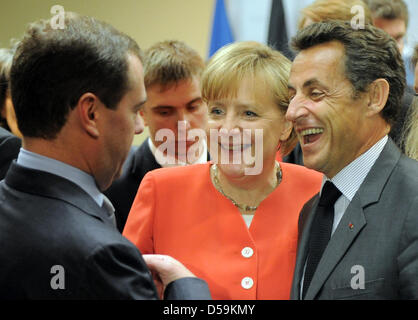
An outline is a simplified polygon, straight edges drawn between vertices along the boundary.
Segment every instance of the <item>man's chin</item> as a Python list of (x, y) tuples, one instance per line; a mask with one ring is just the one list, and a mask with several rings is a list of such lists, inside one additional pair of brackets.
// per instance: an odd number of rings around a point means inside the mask
[(99, 183), (98, 184), (100, 191), (102, 191), (102, 192), (108, 189), (116, 179), (120, 178), (122, 174), (122, 165), (119, 170), (111, 177), (105, 179)]

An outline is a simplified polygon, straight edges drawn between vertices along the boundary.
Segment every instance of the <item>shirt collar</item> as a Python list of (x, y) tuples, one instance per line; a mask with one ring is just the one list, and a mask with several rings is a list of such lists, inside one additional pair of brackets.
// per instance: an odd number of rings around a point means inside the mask
[(17, 164), (32, 169), (47, 172), (59, 176), (76, 184), (92, 197), (95, 202), (101, 207), (103, 203), (103, 195), (98, 189), (93, 177), (85, 172), (84, 172), (79, 169), (62, 162), (21, 148), (17, 160)]
[(343, 195), (351, 201), (379, 156), (383, 150), (388, 140), (388, 136), (387, 135), (381, 139), (368, 150), (341, 170), (340, 172), (331, 179), (324, 176), (321, 191), (323, 186), (328, 179), (340, 190)]
[[(151, 151), (154, 156), (154, 157), (159, 165), (164, 168), (168, 167), (183, 166), (187, 165), (187, 163), (184, 163), (173, 157), (171, 157), (167, 155), (162, 155), (162, 153), (158, 150), (157, 149), (150, 138), (148, 138), (148, 144)], [(195, 162), (191, 163), (192, 164), (203, 164), (207, 162), (207, 146), (206, 141), (202, 138), (201, 143), (202, 151), (199, 157)], [(161, 161), (160, 156), (162, 156), (163, 157), (165, 161)]]

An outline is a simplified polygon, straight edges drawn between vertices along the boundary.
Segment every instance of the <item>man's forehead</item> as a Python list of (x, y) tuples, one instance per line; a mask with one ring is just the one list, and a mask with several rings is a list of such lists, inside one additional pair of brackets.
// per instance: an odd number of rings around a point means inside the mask
[(303, 78), (311, 78), (320, 76), (325, 77), (334, 73), (334, 71), (339, 70), (342, 64), (344, 53), (344, 47), (340, 42), (334, 41), (317, 45), (301, 51), (295, 58), (292, 64), (290, 75), (290, 81), (295, 80), (295, 76), (299, 77), (303, 74)]

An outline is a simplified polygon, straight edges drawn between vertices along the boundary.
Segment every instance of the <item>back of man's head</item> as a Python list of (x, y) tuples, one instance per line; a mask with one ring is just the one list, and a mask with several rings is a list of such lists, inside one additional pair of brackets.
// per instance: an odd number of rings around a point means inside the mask
[(190, 79), (194, 77), (200, 78), (201, 75), (205, 66), (204, 61), (198, 53), (183, 42), (179, 41), (163, 41), (155, 44), (145, 51), (144, 71), (144, 80), (146, 88), (148, 88), (154, 85), (160, 85), (163, 89), (184, 80)]
[(11, 91), (13, 102), (16, 112), (19, 128), (25, 137), (49, 139), (54, 139), (58, 134), (66, 122), (69, 113), (76, 105), (80, 97), (87, 92), (93, 93), (109, 108), (114, 109), (124, 94), (129, 88), (127, 73), (128, 67), (127, 57), (128, 53), (136, 55), (141, 59), (141, 52), (136, 42), (124, 34), (107, 24), (90, 17), (82, 16), (72, 13), (65, 13), (64, 29), (54, 28), (48, 20), (41, 20), (30, 24), (16, 51), (11, 70)]

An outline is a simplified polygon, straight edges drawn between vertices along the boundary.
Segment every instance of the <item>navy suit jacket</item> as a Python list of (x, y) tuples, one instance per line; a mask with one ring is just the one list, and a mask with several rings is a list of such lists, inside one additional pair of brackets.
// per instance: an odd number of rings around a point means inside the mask
[[(0, 299), (159, 299), (150, 273), (138, 249), (117, 231), (105, 210), (99, 207), (91, 197), (75, 184), (61, 177), (48, 173), (23, 167), (13, 162), (4, 180), (0, 182)], [(209, 299), (210, 295), (206, 283), (198, 278), (186, 278), (172, 282), (166, 289), (166, 298), (171, 299)], [(64, 276), (58, 288), (54, 284), (57, 268), (64, 270)]]
[(3, 128), (0, 127), (0, 181), (4, 178), (9, 167), (12, 161), (17, 158), (21, 145), (21, 140)]

